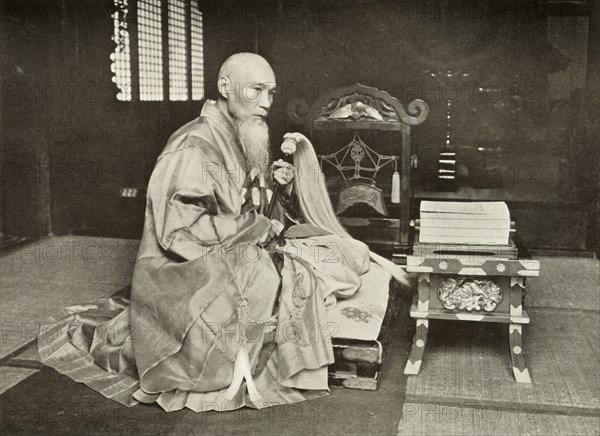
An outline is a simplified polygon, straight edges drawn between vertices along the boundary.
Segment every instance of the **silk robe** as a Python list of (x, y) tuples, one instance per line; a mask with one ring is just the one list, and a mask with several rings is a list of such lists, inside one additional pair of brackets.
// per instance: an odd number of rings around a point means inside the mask
[[(360, 277), (369, 267), (368, 248), (360, 242), (300, 227), (276, 250), (283, 260), (283, 267), (279, 273), (269, 252), (259, 246), (269, 230), (269, 219), (257, 213), (242, 192), (248, 176), (245, 159), (237, 142), (233, 125), (212, 101), (207, 101), (199, 118), (185, 125), (173, 134), (159, 157), (149, 182), (143, 234), (134, 271), (130, 296), (123, 294), (67, 310), (67, 316), (39, 336), (39, 351), (43, 362), (76, 380), (123, 404), (133, 405), (139, 402), (156, 402), (169, 411), (187, 407), (193, 410), (230, 410), (243, 406), (262, 407), (304, 400), (327, 392), (327, 365), (334, 363), (330, 332), (336, 327), (327, 325), (326, 305), (333, 306), (336, 297), (348, 298), (360, 287)], [(248, 350), (256, 385), (263, 398), (260, 404), (250, 402), (243, 385), (233, 401), (221, 402), (217, 399), (231, 381), (235, 356), (242, 345)]]

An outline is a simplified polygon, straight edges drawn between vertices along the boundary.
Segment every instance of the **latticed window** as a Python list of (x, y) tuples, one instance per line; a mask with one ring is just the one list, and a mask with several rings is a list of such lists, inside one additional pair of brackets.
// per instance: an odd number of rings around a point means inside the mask
[(175, 101), (200, 100), (204, 97), (203, 62), (202, 13), (198, 10), (196, 0), (114, 0), (115, 9), (113, 13), (114, 31), (113, 40), (117, 43), (115, 51), (111, 54), (113, 79), (118, 90), (117, 99), (123, 101)]

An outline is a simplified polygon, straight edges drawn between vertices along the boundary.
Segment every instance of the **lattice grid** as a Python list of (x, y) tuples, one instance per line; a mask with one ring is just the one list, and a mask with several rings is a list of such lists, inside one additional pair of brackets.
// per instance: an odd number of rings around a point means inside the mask
[(110, 55), (111, 62), (111, 70), (113, 74), (112, 80), (116, 85), (118, 90), (117, 99), (121, 101), (131, 101), (131, 81), (130, 58), (130, 43), (127, 23), (128, 11), (128, 0), (115, 0), (116, 9), (112, 16), (114, 24), (114, 29), (113, 40), (116, 44), (115, 52)]
[(191, 67), (192, 81), (192, 100), (199, 100), (204, 98), (204, 79), (203, 56), (203, 28), (202, 15), (197, 8), (192, 7), (191, 18), (191, 53), (192, 63)]
[(185, 28), (185, 0), (169, 0), (168, 7), (169, 48), (169, 86), (170, 100), (188, 100), (187, 83), (187, 70), (186, 51)]
[[(202, 15), (194, 0), (137, 0), (137, 34), (130, 34), (128, 23), (129, 4), (132, 0), (114, 0), (115, 11), (112, 15), (114, 26), (113, 40), (116, 44), (115, 51), (110, 56), (114, 82), (118, 90), (117, 99), (121, 101), (132, 101), (132, 81), (139, 87), (139, 101), (162, 101), (165, 96), (164, 84), (168, 83), (169, 100), (176, 101), (195, 100), (204, 99), (203, 36)], [(163, 58), (163, 32), (168, 32), (168, 69)], [(132, 77), (131, 62), (137, 62), (139, 67), (139, 76)], [(138, 50), (138, 59), (131, 59), (131, 51), (132, 39)], [(162, 14), (165, 3), (167, 12), (166, 24), (163, 20)]]
[(159, 101), (163, 100), (163, 71), (162, 48), (162, 19), (161, 0), (140, 0), (138, 3), (138, 39), (139, 61), (139, 76), (140, 100), (145, 101)]

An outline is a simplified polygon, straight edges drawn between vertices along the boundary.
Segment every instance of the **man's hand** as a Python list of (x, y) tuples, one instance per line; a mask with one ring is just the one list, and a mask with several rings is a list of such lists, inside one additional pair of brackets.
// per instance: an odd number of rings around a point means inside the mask
[(279, 236), (284, 227), (282, 223), (275, 219), (270, 219), (271, 224), (267, 233), (261, 239), (258, 244), (269, 251), (272, 247), (272, 246), (276, 244)]
[(284, 225), (279, 221), (275, 219), (271, 219), (271, 225), (270, 232), (273, 232), (274, 237), (278, 237), (281, 233), (281, 232), (284, 228)]
[(272, 163), (271, 170), (274, 178), (280, 185), (284, 186), (289, 185), (291, 181), (293, 181), (296, 175), (295, 169), (293, 165), (280, 159)]

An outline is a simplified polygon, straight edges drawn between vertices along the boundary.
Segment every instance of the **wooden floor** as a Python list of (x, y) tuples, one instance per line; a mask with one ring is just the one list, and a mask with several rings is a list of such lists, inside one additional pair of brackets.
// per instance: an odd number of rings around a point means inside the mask
[[(369, 392), (333, 389), (327, 404), (335, 404), (343, 421), (335, 424), (311, 423), (311, 433), (390, 433), (390, 428), (401, 434), (600, 434), (600, 318), (599, 263), (597, 259), (542, 257), (541, 276), (529, 282), (526, 305), (533, 322), (524, 331), (524, 347), (532, 377), (532, 385), (517, 384), (513, 381), (508, 354), (508, 333), (502, 325), (461, 322), (432, 322), (423, 366), (418, 376), (403, 376), (401, 372), (414, 332), (414, 323), (407, 317), (408, 307), (402, 307), (394, 329), (393, 359), (385, 361), (379, 391)], [(41, 369), (34, 343), (36, 330), (63, 307), (110, 295), (129, 283), (139, 241), (82, 237), (63, 237), (37, 241), (4, 253), (0, 260), (0, 315), (2, 319), (2, 339), (0, 349), (0, 398), (19, 396), (17, 389)], [(240, 428), (240, 422), (204, 427), (202, 415), (184, 412), (181, 419), (172, 420), (158, 409), (151, 415), (161, 422), (159, 434), (178, 434), (203, 433), (302, 434), (302, 422), (278, 423), (268, 420)], [(140, 409), (124, 409), (119, 414), (132, 417), (123, 431), (135, 433)], [(81, 390), (83, 397), (92, 404), (108, 401), (87, 390)], [(86, 428), (86, 433), (95, 434), (94, 429)], [(40, 435), (44, 427), (37, 426)]]

